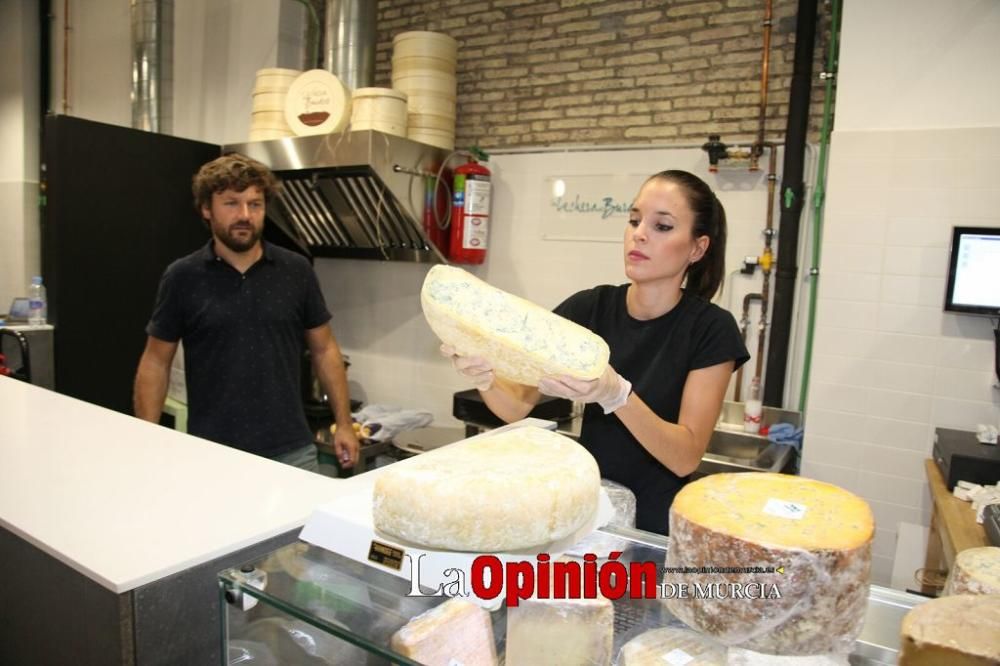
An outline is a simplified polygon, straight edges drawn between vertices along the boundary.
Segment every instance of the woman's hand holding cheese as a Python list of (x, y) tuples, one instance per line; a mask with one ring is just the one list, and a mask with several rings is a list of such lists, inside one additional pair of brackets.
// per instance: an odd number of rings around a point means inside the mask
[(592, 380), (581, 380), (565, 375), (550, 376), (542, 378), (538, 386), (540, 392), (547, 395), (588, 403), (593, 402), (598, 403), (602, 408), (605, 414), (610, 414), (625, 405), (632, 388), (631, 383), (618, 374), (609, 364), (605, 371), (599, 378)]
[(451, 359), (454, 368), (470, 382), (478, 391), (487, 391), (492, 387), (495, 380), (495, 374), (489, 361), (479, 356), (461, 356), (454, 347), (443, 343), (439, 349), (442, 355)]

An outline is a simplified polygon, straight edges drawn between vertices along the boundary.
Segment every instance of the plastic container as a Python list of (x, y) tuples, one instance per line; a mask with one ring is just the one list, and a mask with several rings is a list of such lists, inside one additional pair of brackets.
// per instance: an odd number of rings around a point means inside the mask
[(47, 302), (46, 289), (43, 283), (41, 276), (34, 276), (28, 290), (29, 306), (28, 324), (34, 326), (46, 324), (47, 310)]
[(744, 432), (755, 434), (759, 432), (761, 426), (762, 408), (762, 402), (760, 398), (760, 379), (755, 377), (751, 382), (747, 399), (744, 405)]

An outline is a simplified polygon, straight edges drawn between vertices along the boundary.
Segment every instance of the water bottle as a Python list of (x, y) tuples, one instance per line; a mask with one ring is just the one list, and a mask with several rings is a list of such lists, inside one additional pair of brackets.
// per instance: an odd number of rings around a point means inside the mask
[(38, 276), (33, 276), (29, 291), (29, 312), (28, 321), (29, 325), (44, 325), (46, 321), (47, 307), (46, 290), (42, 282), (42, 277)]

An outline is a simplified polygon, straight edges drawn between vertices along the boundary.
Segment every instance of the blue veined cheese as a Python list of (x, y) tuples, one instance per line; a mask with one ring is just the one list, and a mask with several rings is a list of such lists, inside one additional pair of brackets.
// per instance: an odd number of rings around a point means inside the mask
[(592, 521), (598, 509), (601, 476), (592, 454), (568, 437), (538, 427), (522, 427), (491, 435), (458, 442), (389, 466), (376, 479), (373, 494), (373, 520), (375, 527), (386, 535), (425, 547), (467, 552), (506, 552), (541, 545), (572, 535)]
[(421, 301), (425, 317), (436, 335), (463, 355), (480, 356), (488, 360), (498, 375), (522, 384), (535, 386), (543, 376), (562, 374), (586, 380), (599, 378), (607, 366), (610, 352), (607, 344), (601, 337), (581, 326), (528, 301), (492, 286), (459, 268), (437, 265), (428, 272), (421, 293)]
[(961, 551), (956, 557), (953, 568), (949, 573), (942, 595), (965, 594), (1000, 594), (1000, 547), (978, 547)]

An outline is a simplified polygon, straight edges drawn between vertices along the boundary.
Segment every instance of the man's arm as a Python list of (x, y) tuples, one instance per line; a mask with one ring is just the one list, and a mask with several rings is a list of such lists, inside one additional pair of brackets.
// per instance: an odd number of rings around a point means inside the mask
[(328, 324), (324, 324), (306, 331), (306, 338), (315, 372), (328, 396), (337, 427), (334, 437), (334, 447), (338, 458), (344, 467), (351, 467), (358, 461), (360, 445), (353, 431), (347, 378), (341, 351)]
[(133, 401), (135, 414), (138, 418), (155, 423), (159, 423), (168, 387), (170, 369), (178, 344), (177, 342), (168, 342), (148, 335), (146, 346), (139, 363), (134, 385)]

